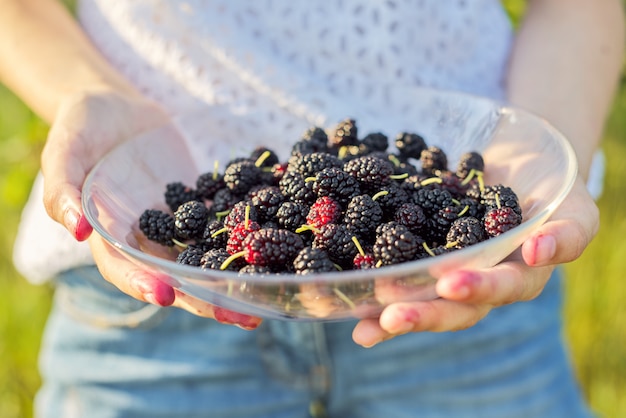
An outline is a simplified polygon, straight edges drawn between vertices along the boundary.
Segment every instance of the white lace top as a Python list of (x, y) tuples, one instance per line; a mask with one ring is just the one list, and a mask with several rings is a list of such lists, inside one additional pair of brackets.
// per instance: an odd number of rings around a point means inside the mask
[[(278, 142), (293, 143), (310, 125), (330, 126), (347, 117), (357, 118), (360, 132), (390, 129), (398, 133), (411, 113), (411, 87), (422, 85), (462, 91), (499, 98), (504, 97), (503, 82), (512, 35), (508, 18), (498, 0), (389, 0), (372, 2), (355, 0), (296, 1), (288, 0), (185, 0), (82, 0), (79, 5), (79, 19), (94, 43), (113, 64), (146, 94), (169, 108), (198, 159), (199, 167), (211, 167), (215, 158), (227, 159), (262, 145), (288, 150)], [(92, 262), (87, 244), (74, 242), (64, 229), (46, 217), (41, 197), (41, 179), (37, 180), (24, 214), (15, 248), (15, 265), (30, 281), (41, 282), (68, 268)]]

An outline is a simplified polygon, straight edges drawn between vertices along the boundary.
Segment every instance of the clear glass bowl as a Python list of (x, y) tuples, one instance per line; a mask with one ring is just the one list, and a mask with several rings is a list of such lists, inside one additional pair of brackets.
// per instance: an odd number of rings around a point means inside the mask
[(465, 151), (481, 151), (485, 161), (485, 184), (506, 184), (517, 193), (523, 209), (524, 220), (520, 226), (499, 236), (473, 246), (444, 255), (377, 269), (348, 271), (305, 276), (287, 275), (239, 275), (233, 272), (204, 270), (175, 263), (172, 251), (146, 242), (138, 228), (138, 220), (144, 209), (164, 207), (163, 193), (167, 183), (179, 181), (192, 186), (200, 173), (190, 155), (181, 145), (182, 140), (174, 127), (170, 126), (144, 134), (116, 148), (97, 164), (87, 178), (83, 190), (83, 207), (88, 220), (96, 232), (118, 251), (138, 265), (167, 274), (171, 285), (188, 295), (231, 310), (266, 318), (302, 321), (333, 321), (377, 316), (386, 305), (400, 301), (437, 299), (434, 283), (443, 273), (460, 268), (478, 269), (493, 266), (511, 254), (542, 224), (546, 221), (566, 196), (572, 186), (577, 173), (575, 154), (564, 137), (544, 120), (526, 111), (487, 99), (458, 93), (425, 90), (416, 95), (413, 131), (422, 134), (430, 145), (438, 145), (447, 152), (451, 167)]

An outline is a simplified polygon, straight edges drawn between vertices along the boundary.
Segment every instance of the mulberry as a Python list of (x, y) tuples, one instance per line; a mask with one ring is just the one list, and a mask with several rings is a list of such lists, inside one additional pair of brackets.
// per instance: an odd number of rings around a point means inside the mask
[(261, 169), (254, 164), (255, 163), (247, 158), (242, 161), (229, 164), (224, 173), (224, 181), (227, 187), (235, 194), (241, 195), (246, 193), (254, 186), (260, 184), (263, 177), (263, 173)]
[(403, 225), (393, 224), (380, 229), (380, 233), (376, 238), (373, 248), (373, 253), (376, 261), (382, 265), (392, 265), (416, 259), (419, 250), (420, 240)]
[(351, 175), (358, 180), (362, 187), (362, 192), (374, 191), (378, 191), (384, 186), (390, 183), (394, 170), (392, 165), (389, 161), (370, 156), (363, 156), (347, 162), (343, 165), (343, 170)]
[(372, 238), (378, 225), (382, 222), (383, 212), (379, 204), (368, 195), (360, 195), (353, 198), (348, 205), (343, 217), (343, 222), (351, 233), (362, 239), (368, 240)]
[(176, 236), (183, 239), (191, 239), (202, 238), (206, 226), (209, 218), (209, 210), (202, 202), (194, 201), (189, 201), (179, 206), (179, 207), (174, 214), (174, 224)]
[(443, 171), (448, 169), (448, 163), (447, 156), (444, 151), (440, 148), (435, 146), (430, 146), (421, 153), (420, 159), (422, 166), (422, 172), (426, 174), (435, 174), (439, 171)]
[(332, 146), (338, 148), (344, 146), (353, 146), (358, 144), (358, 129), (355, 120), (350, 118), (342, 121), (338, 123), (336, 127), (335, 132), (330, 141)]
[(313, 183), (313, 190), (318, 197), (328, 196), (344, 206), (355, 196), (360, 194), (359, 182), (352, 176), (339, 168), (333, 167), (326, 168), (318, 172)]
[(197, 201), (202, 201), (201, 197), (197, 191), (191, 187), (187, 186), (181, 182), (173, 182), (166, 185), (166, 189), (164, 195), (165, 201), (168, 206), (173, 212), (177, 210), (179, 206), (186, 202), (194, 200)]
[(420, 159), (422, 151), (426, 149), (427, 147), (425, 140), (420, 135), (413, 133), (403, 132), (398, 134), (395, 140), (395, 145), (401, 158), (405, 160), (411, 158), (418, 160)]
[(453, 222), (446, 237), (446, 246), (452, 246), (457, 248), (461, 248), (476, 244), (485, 240), (485, 232), (482, 224), (478, 219), (471, 217), (462, 217)]
[(322, 249), (310, 247), (305, 247), (298, 253), (293, 262), (295, 273), (299, 275), (303, 275), (336, 271), (336, 268), (326, 252)]
[(139, 228), (148, 239), (166, 246), (173, 246), (174, 244), (173, 239), (175, 235), (174, 218), (168, 213), (154, 209), (147, 209), (140, 215), (139, 224)]

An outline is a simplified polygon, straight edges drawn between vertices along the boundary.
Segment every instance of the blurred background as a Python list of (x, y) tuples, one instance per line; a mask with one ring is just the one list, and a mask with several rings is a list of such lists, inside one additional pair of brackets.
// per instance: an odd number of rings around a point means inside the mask
[[(565, 338), (570, 342), (571, 355), (585, 395), (593, 408), (602, 417), (626, 417), (626, 302), (626, 212), (626, 79), (623, 75), (608, 123), (603, 144), (607, 161), (604, 192), (598, 202), (601, 213), (601, 225), (599, 234), (580, 259), (565, 266), (568, 275), (564, 311), (566, 326)], [(0, 418), (32, 417), (32, 397), (41, 383), (37, 368), (37, 355), (52, 294), (50, 287), (30, 285), (14, 270), (11, 259), (13, 242), (21, 210), (27, 198), (30, 187), (39, 166), (39, 156), (49, 127), (0, 84)], [(505, 2), (514, 22), (523, 11), (524, 0), (509, 0)]]

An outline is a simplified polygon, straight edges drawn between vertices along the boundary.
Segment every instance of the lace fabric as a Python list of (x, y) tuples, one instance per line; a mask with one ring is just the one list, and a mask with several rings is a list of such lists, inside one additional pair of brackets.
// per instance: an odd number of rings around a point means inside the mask
[[(186, 0), (81, 0), (78, 10), (80, 22), (95, 45), (113, 65), (148, 96), (164, 105), (172, 114), (198, 160), (198, 167), (212, 167), (215, 159), (225, 161), (261, 145), (268, 145), (285, 154), (304, 131), (312, 125), (328, 127), (349, 116), (357, 119), (361, 133), (376, 130), (393, 135), (401, 130), (411, 128), (411, 101), (416, 87), (423, 86), (454, 90), (503, 99), (503, 79), (512, 37), (510, 23), (498, 0), (449, 1), (429, 0), (390, 0), (375, 2), (352, 0), (332, 0), (321, 2), (295, 2), (287, 0), (229, 1)], [(41, 282), (66, 269), (92, 262), (87, 245), (74, 242), (64, 230), (45, 215), (39, 180), (23, 215), (15, 247), (14, 261), (21, 273), (33, 282)], [(38, 243), (36, 252), (32, 251), (33, 242)]]
[[(482, 0), (469, 2), (411, 1), (366, 2), (351, 0), (318, 2), (264, 1), (162, 1), (85, 0), (81, 3), (80, 17), (91, 38), (109, 60), (148, 95), (161, 102), (181, 121), (193, 148), (213, 160), (224, 143), (254, 146), (280, 140), (289, 145), (310, 125), (328, 126), (348, 116), (357, 117), (363, 129), (396, 129), (411, 113), (411, 87), (420, 85), (457, 90), (499, 98), (503, 96), (502, 79), (511, 40), (510, 24), (498, 1)], [(228, 149), (229, 156), (241, 150)]]

